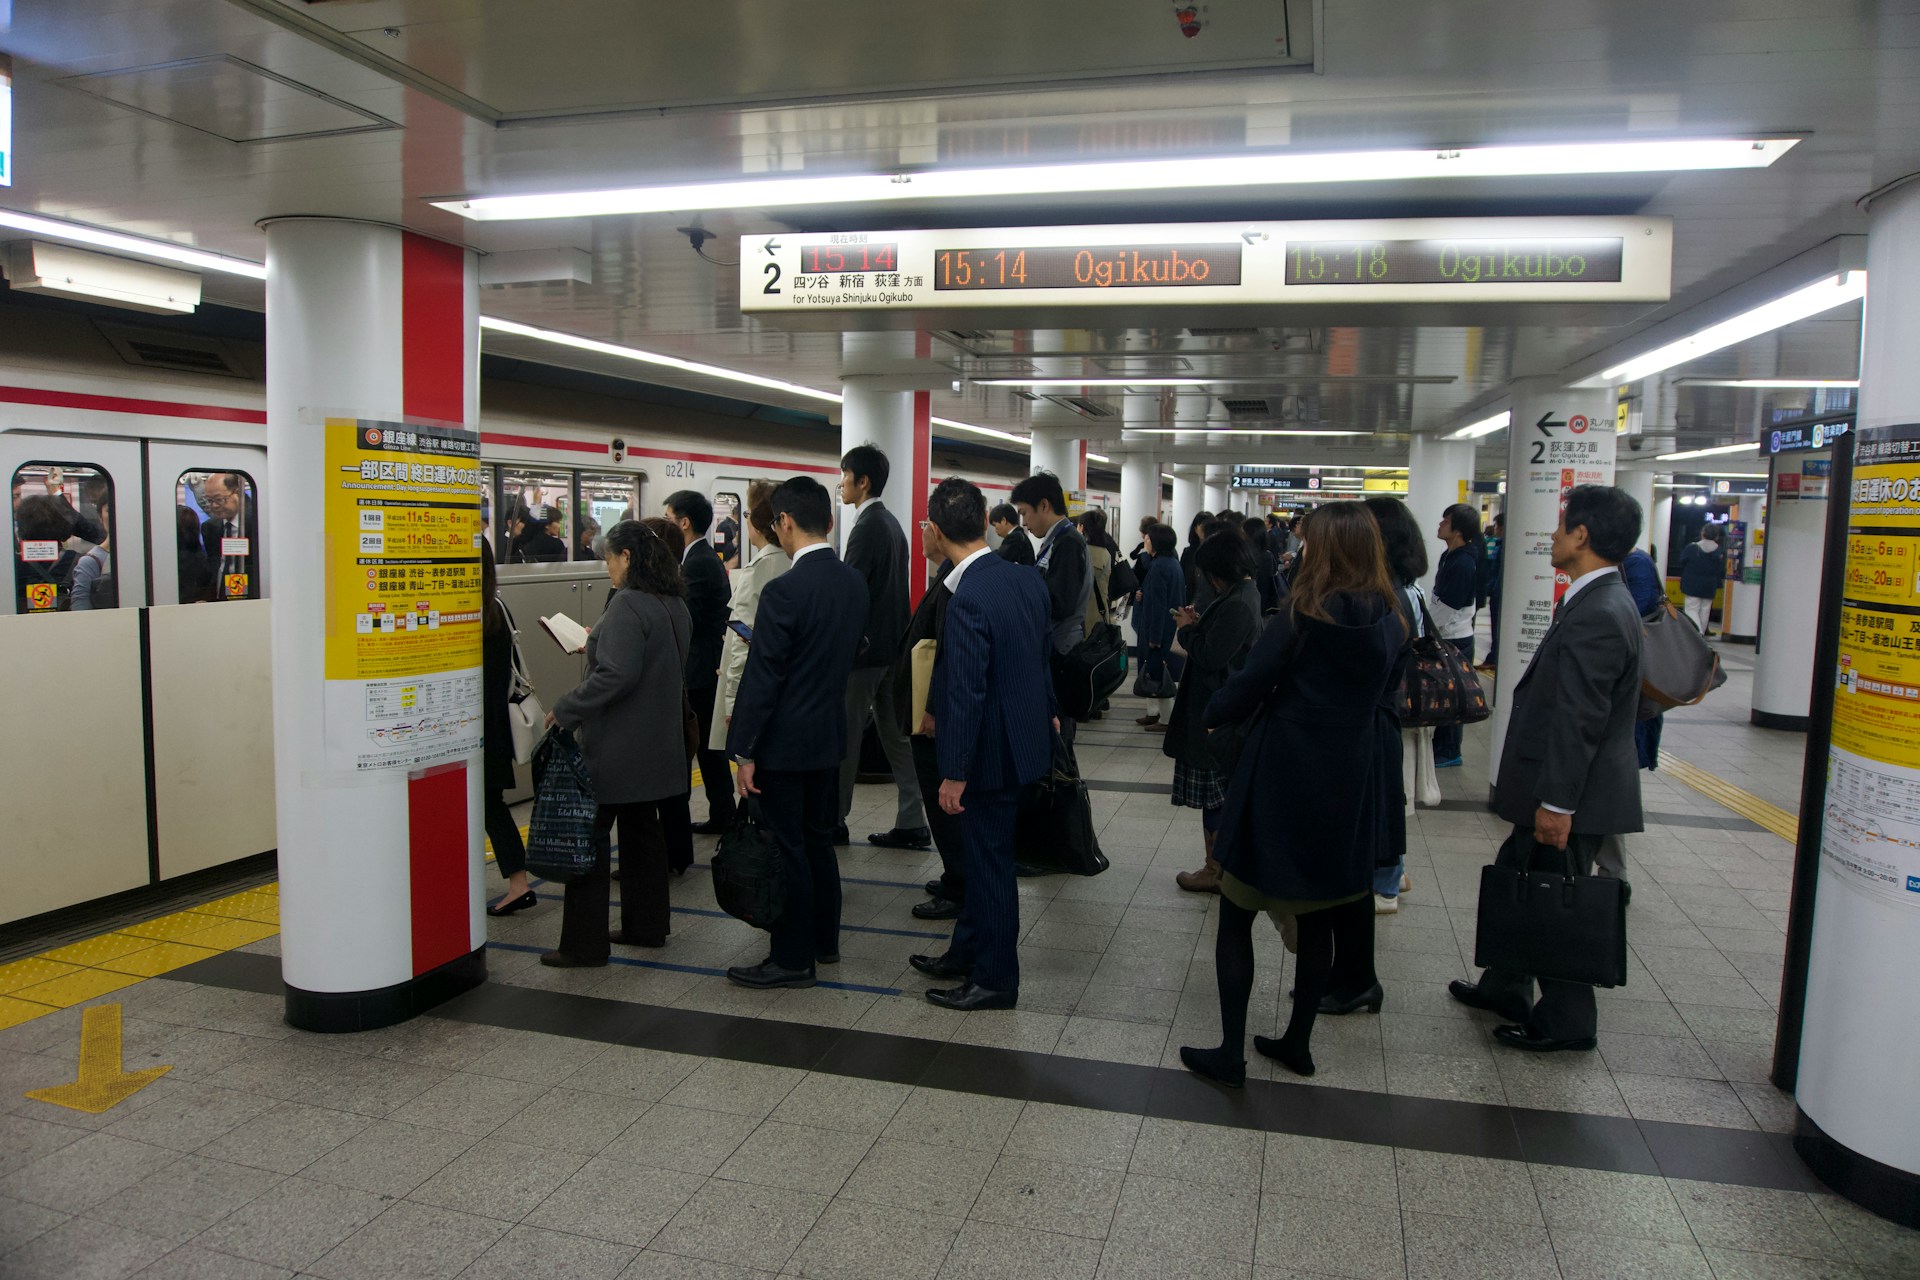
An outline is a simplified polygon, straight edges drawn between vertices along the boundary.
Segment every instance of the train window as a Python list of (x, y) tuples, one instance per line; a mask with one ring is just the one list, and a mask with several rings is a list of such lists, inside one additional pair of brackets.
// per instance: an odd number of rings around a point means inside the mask
[(582, 521), (576, 559), (600, 558), (598, 552), (588, 549), (593, 542), (619, 521), (636, 518), (639, 513), (639, 476), (631, 473), (580, 472), (579, 478)]
[(496, 533), (496, 558), (506, 564), (558, 562), (568, 560), (573, 497), (573, 473), (566, 470), (502, 466), (498, 473), (498, 498), (493, 507), (500, 525)]
[(182, 472), (176, 480), (176, 561), (178, 569), (178, 602), (183, 604), (261, 598), (259, 523), (256, 486), (252, 477), (240, 471), (195, 469)]
[(723, 563), (731, 568), (739, 566), (742, 547), (742, 503), (740, 495), (734, 492), (718, 492), (713, 497), (713, 522), (710, 539)]
[(491, 538), (494, 533), (493, 517), (494, 495), (496, 491), (496, 482), (495, 467), (484, 465), (480, 468), (481, 480), (481, 520), (483, 537)]
[(102, 467), (80, 463), (29, 462), (15, 471), (12, 478), (13, 546), (17, 614), (116, 608), (119, 603), (113, 564), (114, 493), (111, 479)]

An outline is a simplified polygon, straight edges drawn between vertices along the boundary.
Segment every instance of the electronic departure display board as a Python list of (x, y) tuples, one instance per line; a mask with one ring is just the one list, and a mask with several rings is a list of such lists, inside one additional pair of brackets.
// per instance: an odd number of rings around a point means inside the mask
[(1636, 303), (1665, 301), (1671, 293), (1672, 221), (1656, 216), (1589, 217), (1433, 218), (932, 229), (747, 236), (741, 240), (740, 304), (746, 313), (786, 313), (801, 328), (800, 313), (823, 313), (817, 327), (831, 326), (833, 313), (901, 311), (901, 325), (938, 328), (936, 311), (998, 311), (1013, 319), (1026, 309), (1067, 310), (1130, 307), (1139, 323), (1142, 308), (1164, 307), (1176, 323), (1203, 310), (1324, 304), (1467, 303)]

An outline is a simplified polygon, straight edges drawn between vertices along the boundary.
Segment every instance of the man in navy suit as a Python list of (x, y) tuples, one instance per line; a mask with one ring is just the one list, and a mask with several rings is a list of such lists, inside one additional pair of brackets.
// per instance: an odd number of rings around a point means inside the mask
[(837, 963), (841, 891), (835, 846), (840, 762), (847, 751), (846, 689), (868, 610), (868, 589), (860, 574), (839, 560), (828, 542), (833, 500), (823, 485), (807, 476), (795, 476), (778, 486), (769, 499), (777, 541), (792, 559), (792, 568), (767, 584), (761, 595), (748, 657), (727, 735), (727, 751), (738, 763), (737, 783), (741, 797), (758, 796), (761, 815), (782, 849), (786, 872), (785, 910), (772, 930), (770, 958), (759, 965), (730, 968), (728, 978), (747, 987), (812, 987), (816, 980), (816, 962)]
[(985, 539), (986, 504), (980, 489), (962, 479), (948, 478), (928, 498), (928, 521), (937, 535), (940, 553), (953, 564), (943, 584), (951, 591), (928, 695), (928, 714), (919, 731), (933, 735), (941, 778), (937, 801), (943, 812), (960, 817), (966, 860), (966, 890), (950, 946), (944, 956), (911, 956), (913, 968), (935, 978), (961, 979), (961, 986), (927, 991), (929, 1001), (953, 1010), (1010, 1009), (1017, 1003), (1019, 922), (1014, 865), (1014, 827), (1020, 789), (1043, 775), (1050, 766), (1053, 695), (1050, 666), (1052, 635), (1048, 589), (1041, 577), (992, 553)]

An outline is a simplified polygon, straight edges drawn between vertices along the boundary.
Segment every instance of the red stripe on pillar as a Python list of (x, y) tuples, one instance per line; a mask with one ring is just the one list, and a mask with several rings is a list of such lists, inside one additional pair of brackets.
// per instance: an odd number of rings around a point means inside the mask
[(1086, 439), (1076, 441), (1077, 449), (1076, 487), (1084, 492), (1088, 487), (1088, 461), (1089, 445)]
[(910, 551), (910, 565), (918, 565), (908, 575), (911, 603), (917, 606), (925, 592), (931, 567), (926, 561), (922, 549), (920, 526), (927, 516), (929, 494), (932, 484), (930, 473), (931, 407), (930, 391), (915, 391), (913, 395), (913, 444), (910, 462), (911, 526), (908, 536)]
[[(456, 959), (472, 950), (469, 862), (473, 854), (468, 823), (468, 767), (462, 762), (425, 771), (408, 779), (408, 844), (413, 972), (418, 976)], [(465, 425), (468, 322), (466, 314), (465, 251), (458, 246), (402, 232), (402, 332), (403, 413), (409, 418)]]
[(408, 417), (454, 423), (464, 421), (467, 324), (465, 316), (465, 249), (411, 233), (403, 233), (402, 311), (403, 315), (403, 411)]
[(468, 774), (465, 761), (427, 770), (408, 779), (409, 866), (413, 972), (417, 976), (448, 963), (472, 950), (469, 890)]

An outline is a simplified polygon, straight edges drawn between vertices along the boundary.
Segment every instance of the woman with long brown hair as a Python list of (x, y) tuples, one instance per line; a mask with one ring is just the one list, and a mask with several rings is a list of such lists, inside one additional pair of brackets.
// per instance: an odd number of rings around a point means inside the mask
[(1279, 1040), (1255, 1035), (1255, 1048), (1301, 1076), (1315, 1073), (1308, 1040), (1329, 988), (1342, 1008), (1379, 1007), (1382, 997), (1374, 971), (1372, 883), (1376, 866), (1398, 856), (1401, 837), (1400, 731), (1392, 703), (1408, 632), (1375, 519), (1359, 501), (1319, 507), (1306, 522), (1306, 546), (1286, 608), (1273, 616), (1241, 668), (1209, 702), (1204, 721), (1210, 729), (1251, 721), (1228, 791), (1215, 847), (1223, 902), (1215, 952), (1224, 1041), (1217, 1048), (1182, 1047), (1181, 1060), (1192, 1071), (1233, 1088), (1244, 1085), (1246, 1015), (1255, 973), (1251, 929), (1257, 912), (1269, 912), (1298, 958), (1291, 1020)]

